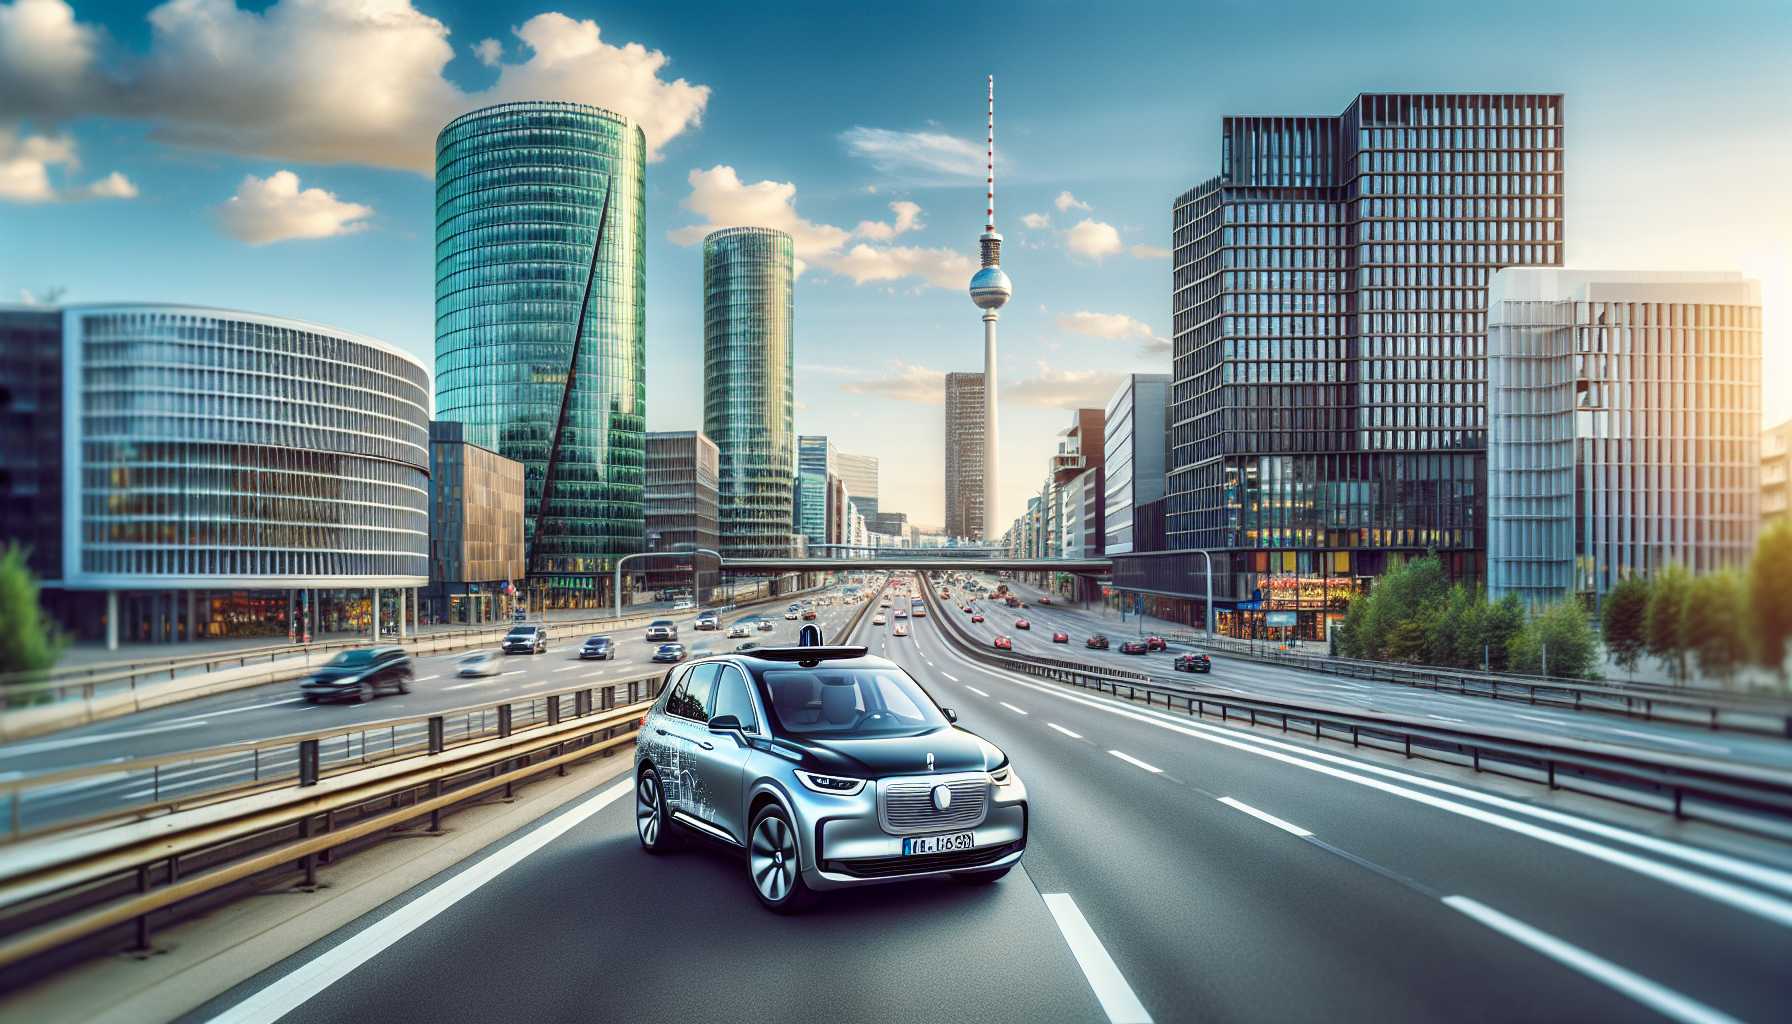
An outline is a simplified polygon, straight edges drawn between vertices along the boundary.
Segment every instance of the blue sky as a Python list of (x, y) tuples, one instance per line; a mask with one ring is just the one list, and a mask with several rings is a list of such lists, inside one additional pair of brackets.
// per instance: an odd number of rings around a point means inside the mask
[[(432, 361), (432, 184), (419, 167), (442, 117), (490, 99), (548, 93), (618, 108), (648, 125), (649, 424), (654, 430), (700, 426), (700, 272), (695, 227), (748, 215), (787, 219), (809, 251), (797, 290), (797, 426), (883, 460), (883, 505), (933, 525), (942, 521), (940, 372), (980, 368), (980, 323), (963, 289), (982, 216), (983, 75), (998, 77), (998, 217), (1016, 295), (1003, 315), (1003, 517), (1018, 513), (1074, 403), (1102, 398), (1120, 372), (1168, 369), (1170, 201), (1217, 170), (1219, 117), (1227, 113), (1336, 113), (1362, 91), (1564, 91), (1568, 99), (1568, 262), (1586, 267), (1740, 269), (1762, 278), (1767, 308), (1766, 420), (1792, 417), (1792, 335), (1792, 3), (1035, 3), (769, 4), (474, 3), (421, 0), (177, 0), (166, 5), (0, 0), (0, 302), (61, 287), (66, 301), (137, 299), (206, 303), (297, 316), (385, 338)], [(999, 22), (970, 20), (967, 10), (1001, 12)]]

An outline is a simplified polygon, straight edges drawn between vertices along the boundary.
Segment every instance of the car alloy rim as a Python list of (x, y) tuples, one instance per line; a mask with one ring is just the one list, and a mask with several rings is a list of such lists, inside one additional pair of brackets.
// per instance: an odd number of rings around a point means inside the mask
[(774, 815), (767, 815), (755, 830), (750, 849), (750, 865), (755, 885), (762, 896), (769, 901), (777, 902), (789, 895), (795, 881), (797, 861), (797, 853), (793, 832), (782, 819)]
[(650, 846), (656, 843), (661, 823), (660, 818), (657, 781), (652, 774), (644, 774), (637, 785), (637, 826), (640, 837), (645, 844)]

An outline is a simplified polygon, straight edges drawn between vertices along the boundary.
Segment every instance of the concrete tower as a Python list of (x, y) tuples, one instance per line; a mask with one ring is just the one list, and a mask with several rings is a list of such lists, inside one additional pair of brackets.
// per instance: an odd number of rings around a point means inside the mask
[(1002, 535), (997, 510), (998, 457), (997, 312), (1009, 299), (1012, 293), (1010, 280), (1000, 267), (1001, 236), (994, 228), (994, 90), (993, 75), (988, 77), (988, 132), (985, 230), (980, 237), (981, 267), (970, 281), (969, 290), (974, 304), (983, 310), (984, 338), (984, 398), (985, 422), (983, 483), (984, 491), (984, 532), (986, 541), (995, 541)]

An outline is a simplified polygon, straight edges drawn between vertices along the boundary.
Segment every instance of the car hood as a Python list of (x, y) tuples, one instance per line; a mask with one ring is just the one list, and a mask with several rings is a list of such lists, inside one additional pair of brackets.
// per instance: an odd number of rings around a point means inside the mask
[(351, 667), (326, 667), (318, 668), (312, 672), (307, 682), (325, 685), (336, 685), (356, 682), (370, 670), (371, 666)]
[(999, 748), (971, 732), (957, 727), (945, 727), (917, 736), (866, 738), (825, 738), (805, 737), (800, 740), (785, 740), (780, 743), (790, 749), (801, 749), (805, 756), (806, 767), (813, 766), (814, 770), (876, 777), (927, 773), (927, 756), (933, 754), (935, 773), (990, 770), (1007, 759)]

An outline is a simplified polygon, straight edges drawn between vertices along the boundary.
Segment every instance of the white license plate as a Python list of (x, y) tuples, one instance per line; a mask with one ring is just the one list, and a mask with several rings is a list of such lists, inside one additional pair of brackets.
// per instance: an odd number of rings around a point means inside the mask
[(975, 837), (973, 832), (960, 832), (945, 835), (907, 838), (903, 839), (903, 856), (920, 855), (971, 850), (975, 848)]

